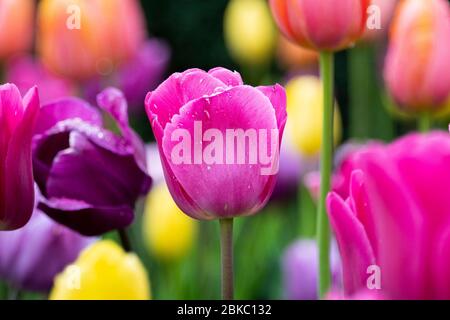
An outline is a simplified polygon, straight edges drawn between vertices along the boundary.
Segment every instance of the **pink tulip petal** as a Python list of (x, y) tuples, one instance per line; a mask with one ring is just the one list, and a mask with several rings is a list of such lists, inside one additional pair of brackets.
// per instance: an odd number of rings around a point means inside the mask
[(336, 193), (329, 193), (327, 200), (327, 205), (331, 224), (335, 232), (341, 255), (343, 269), (344, 287), (347, 294), (354, 294), (361, 288), (366, 286), (368, 276), (367, 272), (367, 268), (375, 263), (375, 259), (371, 245), (363, 225), (359, 222), (350, 208)]
[[(179, 143), (171, 141), (172, 133), (178, 128), (183, 128), (189, 131), (193, 140), (194, 121), (201, 121), (203, 126), (203, 132), (211, 128), (218, 129), (225, 138), (225, 129), (261, 129), (268, 130), (270, 139), (270, 129), (277, 129), (275, 111), (268, 98), (263, 95), (260, 91), (248, 86), (239, 86), (209, 97), (202, 98), (192, 101), (182, 108), (180, 114), (174, 117), (171, 124), (167, 125), (164, 132), (163, 147), (164, 155), (172, 173), (184, 192), (194, 199), (197, 206), (205, 212), (224, 217), (240, 214), (251, 214), (258, 210), (266, 201), (273, 188), (272, 180), (274, 176), (261, 176), (262, 165), (258, 164), (179, 164), (175, 165), (171, 159), (172, 150)], [(223, 155), (228, 154), (223, 144)], [(245, 152), (249, 152), (248, 145)], [(179, 198), (174, 200), (181, 202)], [(212, 214), (209, 218), (213, 218)]]

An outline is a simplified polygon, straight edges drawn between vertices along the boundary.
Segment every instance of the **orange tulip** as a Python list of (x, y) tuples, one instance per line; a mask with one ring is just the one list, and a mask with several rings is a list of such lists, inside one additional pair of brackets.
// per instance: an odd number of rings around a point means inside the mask
[(350, 46), (360, 37), (363, 32), (366, 25), (367, 13), (367, 9), (371, 0), (270, 0), (271, 9), (277, 23), (282, 32), (290, 39), (300, 45), (308, 48), (325, 51), (336, 51)]
[(0, 60), (6, 59), (15, 54), (26, 51), (31, 47), (34, 15), (34, 0), (0, 0)]
[(77, 79), (89, 78), (97, 74), (104, 75), (111, 73), (119, 64), (135, 55), (145, 37), (145, 21), (137, 0), (42, 0), (39, 7), (38, 18), (39, 27), (38, 38), (38, 50), (45, 65), (52, 71), (62, 75)]
[(450, 95), (450, 4), (445, 0), (404, 0), (400, 4), (391, 29), (390, 40), (384, 73), (388, 89), (398, 104), (406, 110), (414, 112), (427, 112), (440, 110), (445, 104)]

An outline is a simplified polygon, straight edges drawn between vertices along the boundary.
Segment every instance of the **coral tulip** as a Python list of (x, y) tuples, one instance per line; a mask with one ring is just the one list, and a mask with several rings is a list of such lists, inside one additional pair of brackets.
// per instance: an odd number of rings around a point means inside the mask
[(428, 1), (416, 0), (406, 0), (400, 3), (392, 25), (389, 45), (384, 72), (385, 79), (389, 90), (396, 101), (404, 110), (418, 113), (438, 111), (443, 108), (450, 95), (450, 46), (450, 4), (444, 0), (432, 0)]
[(171, 261), (179, 259), (186, 255), (192, 247), (196, 238), (197, 228), (197, 222), (183, 213), (174, 202), (166, 185), (162, 183), (151, 191), (147, 199), (144, 213), (143, 228), (144, 239), (148, 247), (153, 254), (160, 259), (166, 261)]
[(272, 12), (280, 30), (292, 41), (304, 47), (324, 51), (336, 51), (350, 46), (359, 39), (365, 29), (367, 16), (367, 9), (371, 0), (270, 0)]
[(134, 56), (145, 38), (145, 21), (138, 2), (133, 0), (44, 0), (39, 4), (38, 17), (38, 23), (39, 27), (37, 41), (38, 50), (45, 65), (54, 72), (65, 76), (77, 79), (85, 79), (100, 74), (109, 74), (120, 64)]
[(147, 272), (138, 257), (133, 253), (126, 253), (116, 244), (109, 240), (102, 240), (86, 248), (80, 255), (77, 260), (56, 277), (54, 286), (49, 297), (50, 300), (147, 300), (151, 298), (150, 287)]
[(275, 48), (277, 33), (269, 8), (265, 0), (232, 0), (229, 3), (225, 13), (224, 22), (224, 30), (226, 43), (232, 55), (236, 61), (243, 65), (263, 65), (269, 63)]
[[(274, 188), (278, 161), (279, 147), (286, 119), (286, 99), (284, 89), (280, 86), (254, 88), (243, 84), (240, 74), (221, 68), (216, 68), (207, 72), (197, 69), (193, 69), (174, 74), (155, 90), (147, 95), (146, 108), (159, 149), (167, 184), (176, 203), (185, 213), (194, 218), (207, 220), (253, 214), (259, 211), (268, 200)], [(235, 143), (241, 133), (250, 136), (249, 143)], [(268, 158), (256, 156), (264, 152)]]
[(33, 166), (37, 183), (43, 196), (39, 208), (55, 220), (85, 235), (98, 235), (111, 230), (125, 227), (131, 223), (134, 217), (134, 206), (139, 197), (147, 193), (151, 184), (151, 179), (147, 173), (145, 147), (141, 140), (128, 124), (127, 107), (123, 94), (115, 89), (107, 89), (98, 96), (98, 105), (111, 116), (120, 130), (121, 136), (104, 129), (100, 112), (81, 100), (70, 98), (59, 100), (43, 106), (41, 112), (34, 142)]
[(32, 140), (33, 132), (39, 112), (40, 106), (38, 92), (35, 86), (22, 98), (18, 89), (15, 85), (10, 84), (0, 85), (0, 230), (11, 230), (19, 228), (25, 225), (32, 215), (34, 203), (34, 187), (32, 165)]
[(377, 289), (385, 298), (400, 299), (450, 299), (450, 257), (449, 253), (450, 207), (448, 192), (450, 177), (450, 137), (447, 133), (434, 132), (427, 134), (411, 134), (388, 145), (370, 145), (357, 152), (353, 159), (355, 169), (352, 173), (350, 185), (350, 195), (346, 201), (334, 192), (328, 195), (329, 217), (337, 239), (342, 259), (345, 294), (352, 295), (363, 289)]
[(25, 52), (30, 49), (32, 42), (33, 29), (34, 19), (35, 1), (29, 0), (0, 0), (0, 60), (6, 59), (16, 54)]
[[(293, 145), (302, 155), (310, 157), (317, 156), (320, 152), (320, 148), (322, 141), (323, 109), (323, 98), (322, 83), (319, 78), (312, 76), (301, 76), (291, 80), (286, 86), (287, 102), (287, 106), (289, 115), (289, 119), (287, 123), (287, 132), (292, 140)], [(335, 144), (340, 140), (341, 134), (341, 118), (337, 107), (335, 107), (334, 128), (334, 134)]]

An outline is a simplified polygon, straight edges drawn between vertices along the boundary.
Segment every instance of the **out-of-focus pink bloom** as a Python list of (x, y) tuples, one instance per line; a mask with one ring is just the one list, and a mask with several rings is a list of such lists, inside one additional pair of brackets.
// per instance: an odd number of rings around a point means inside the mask
[(270, 0), (271, 9), (278, 26), (283, 33), (292, 41), (300, 45), (311, 49), (333, 51), (339, 50), (347, 47), (353, 44), (362, 34), (366, 25), (367, 9), (371, 0)]
[[(368, 21), (368, 25), (365, 32), (363, 36), (363, 40), (368, 41), (375, 41), (386, 36), (388, 34), (389, 26), (392, 20), (397, 5), (399, 1), (397, 0), (372, 0), (369, 12), (373, 17), (369, 16), (368, 20), (374, 19), (372, 22)], [(379, 27), (372, 24), (380, 21)], [(378, 17), (381, 20), (377, 21)]]
[(329, 300), (385, 300), (385, 297), (381, 294), (379, 290), (375, 289), (371, 290), (367, 289), (363, 290), (365, 289), (359, 291), (352, 295), (346, 295), (341, 292), (337, 291), (332, 291), (327, 294), (326, 299)]
[[(146, 97), (146, 108), (158, 146), (167, 184), (175, 201), (182, 210), (191, 217), (199, 219), (212, 219), (254, 214), (264, 206), (272, 193), (276, 179), (276, 173), (261, 174), (268, 168), (261, 161), (251, 163), (248, 155), (253, 152), (263, 152), (259, 145), (265, 145), (274, 166), (278, 165), (277, 152), (279, 146), (273, 146), (281, 139), (286, 121), (286, 97), (284, 89), (279, 85), (255, 88), (243, 84), (240, 74), (223, 68), (216, 68), (207, 72), (197, 69), (191, 69), (181, 73), (175, 73)], [(235, 131), (240, 129), (244, 132), (251, 129), (257, 132), (266, 132), (267, 144), (260, 139), (257, 147), (252, 143), (246, 143), (234, 154), (229, 153), (230, 145), (223, 141), (227, 130)], [(214, 148), (214, 161), (205, 161), (206, 147), (211, 146), (216, 137), (220, 138)], [(180, 137), (173, 139), (178, 134), (183, 134), (187, 153), (177, 151), (180, 147)], [(208, 131), (212, 135), (209, 143), (200, 141)], [(244, 161), (237, 160), (237, 152), (246, 155)], [(273, 138), (274, 130), (279, 137)], [(176, 159), (181, 153), (183, 159)]]
[(41, 63), (29, 56), (22, 56), (11, 60), (6, 66), (6, 80), (17, 85), (21, 93), (25, 94), (28, 90), (34, 86), (38, 86), (40, 90), (40, 99), (42, 103), (46, 103), (50, 101), (58, 98), (71, 96), (74, 92), (74, 87), (68, 80), (58, 77), (52, 74), (47, 70), (44, 67)]
[(450, 94), (450, 45), (450, 4), (444, 0), (431, 0), (427, 1), (417, 0), (404, 0), (399, 6), (392, 26), (389, 45), (384, 72), (385, 79), (390, 92), (398, 104), (406, 110), (414, 112), (425, 112), (436, 111), (445, 106), (446, 101)]
[(25, 52), (31, 47), (32, 41), (34, 17), (35, 1), (29, 0), (0, 0), (0, 60), (8, 58), (16, 54)]
[(351, 295), (366, 287), (370, 274), (367, 268), (372, 265), (379, 267), (381, 292), (386, 298), (401, 299), (450, 299), (450, 208), (449, 186), (450, 176), (450, 137), (447, 133), (433, 132), (428, 134), (411, 134), (388, 145), (373, 145), (359, 151), (354, 159), (355, 171), (351, 174), (350, 193), (347, 201), (335, 193), (329, 193), (327, 204), (330, 220), (339, 245), (343, 266), (345, 295)]
[(84, 83), (84, 95), (88, 101), (95, 101), (97, 94), (107, 87), (112, 86), (119, 88), (124, 94), (130, 106), (130, 112), (137, 114), (144, 112), (143, 106), (146, 94), (149, 90), (154, 90), (160, 83), (168, 65), (170, 57), (170, 50), (168, 46), (164, 41), (157, 39), (149, 39), (141, 48), (134, 57), (122, 66), (114, 74), (103, 77), (99, 76)]
[[(314, 300), (318, 299), (318, 289), (317, 291), (318, 277), (317, 273), (318, 267), (318, 248), (315, 240), (305, 240), (298, 240), (287, 249), (283, 256), (283, 273), (285, 297), (291, 300)], [(330, 255), (333, 287), (338, 288), (342, 285), (341, 263), (336, 245), (332, 245)]]
[(82, 249), (95, 241), (95, 238), (84, 237), (77, 233), (55, 222), (39, 210), (35, 209), (32, 217), (27, 225), (21, 229), (10, 232), (0, 232), (0, 277), (11, 285), (21, 289), (48, 292), (52, 286), (54, 277), (77, 258)]
[(39, 28), (37, 38), (38, 50), (46, 66), (55, 73), (76, 79), (86, 79), (99, 74), (110, 74), (123, 62), (134, 56), (144, 40), (146, 35), (145, 26), (145, 20), (138, 1), (134, 0), (79, 0), (75, 2), (71, 0), (42, 0), (39, 5), (38, 16), (38, 22)]
[(34, 128), (40, 107), (38, 92), (35, 86), (24, 97), (23, 99), (17, 87), (12, 84), (0, 85), (0, 230), (13, 230), (24, 226), (30, 218), (33, 211), (34, 201), (34, 184), (33, 180), (31, 142)]

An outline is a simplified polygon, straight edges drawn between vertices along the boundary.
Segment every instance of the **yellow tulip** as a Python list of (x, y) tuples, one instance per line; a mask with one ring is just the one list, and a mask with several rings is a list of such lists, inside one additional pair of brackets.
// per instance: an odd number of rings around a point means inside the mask
[[(288, 119), (287, 124), (287, 131), (294, 145), (301, 154), (312, 157), (319, 155), (322, 140), (323, 108), (323, 100), (322, 83), (319, 78), (312, 76), (301, 76), (291, 80), (286, 86)], [(338, 109), (336, 105), (334, 120), (334, 130), (335, 144), (337, 144), (341, 136), (341, 118)]]
[(277, 32), (266, 0), (231, 0), (229, 3), (225, 13), (224, 24), (225, 40), (231, 54), (236, 61), (243, 65), (262, 65), (268, 63), (272, 57), (276, 44)]
[(178, 259), (185, 255), (192, 247), (197, 233), (197, 222), (183, 213), (177, 206), (173, 200), (167, 187), (164, 183), (154, 187), (147, 198), (144, 214), (143, 227), (144, 240), (147, 246), (153, 255), (164, 261), (170, 261)]
[(114, 242), (110, 240), (102, 240), (86, 248), (72, 265), (67, 266), (63, 272), (56, 276), (54, 285), (49, 298), (53, 300), (144, 300), (150, 299), (150, 287), (147, 272), (137, 256), (133, 253), (127, 253), (119, 246)]

